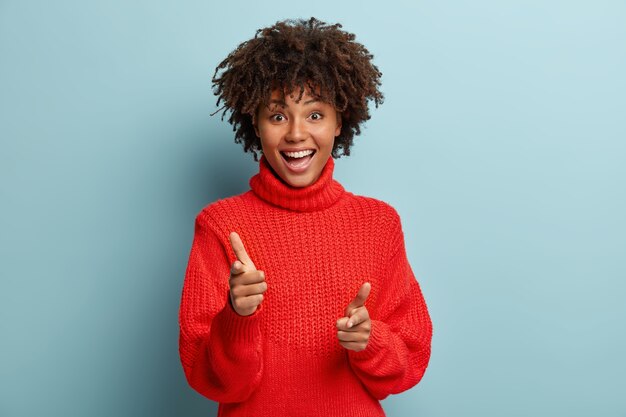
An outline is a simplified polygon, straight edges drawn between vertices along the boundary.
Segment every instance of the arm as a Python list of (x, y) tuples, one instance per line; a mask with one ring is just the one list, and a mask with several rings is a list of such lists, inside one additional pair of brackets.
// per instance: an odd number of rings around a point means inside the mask
[(423, 377), (430, 359), (432, 332), (432, 324), (423, 295), (406, 256), (404, 240), (399, 217), (396, 213), (388, 259), (383, 270), (385, 291), (380, 297), (376, 315), (372, 314), (370, 337), (366, 348), (360, 351), (348, 350), (348, 356), (352, 369), (364, 385), (375, 398), (382, 400), (390, 394), (400, 393), (416, 385)]
[(188, 264), (186, 271), (179, 313), (179, 354), (186, 378), (190, 386), (207, 398), (220, 402), (239, 402), (247, 399), (258, 385), (263, 372), (262, 351), (262, 339), (259, 316), (262, 310), (261, 306), (253, 315), (241, 316), (235, 312), (230, 303), (228, 280), (230, 271), (227, 253), (222, 243), (208, 223), (209, 217), (202, 211), (195, 219), (195, 232)]

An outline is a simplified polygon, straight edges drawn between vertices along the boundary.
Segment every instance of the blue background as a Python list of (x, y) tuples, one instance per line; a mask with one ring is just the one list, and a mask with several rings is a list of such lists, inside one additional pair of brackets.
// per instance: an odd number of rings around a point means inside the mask
[(239, 43), (253, 36), (256, 30), (288, 17), (317, 17), (328, 22), (339, 22), (372, 52), (383, 75), (384, 104), (373, 112), (350, 157), (337, 160), (335, 176), (348, 190), (388, 201), (401, 213), (408, 256), (426, 298), (434, 325), (431, 362), (424, 378), (415, 388), (382, 401), (389, 416), (625, 416), (626, 322), (626, 203), (626, 4), (622, 1), (370, 1), (263, 2), (139, 1), (0, 1), (0, 317), (0, 416), (214, 416), (217, 406), (187, 386), (178, 357), (178, 307), (196, 212), (215, 199), (244, 192), (258, 165), (233, 140), (232, 128), (218, 116), (209, 81), (216, 65)]

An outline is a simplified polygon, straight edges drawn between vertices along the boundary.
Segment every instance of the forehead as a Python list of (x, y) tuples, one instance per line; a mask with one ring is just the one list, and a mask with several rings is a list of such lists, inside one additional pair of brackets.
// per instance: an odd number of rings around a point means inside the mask
[[(295, 101), (300, 94), (300, 88), (302, 87), (295, 85), (297, 86), (292, 87), (290, 92), (288, 87), (283, 88), (282, 93), (280, 88), (275, 88), (271, 89), (270, 100), (279, 100), (283, 99), (282, 94), (284, 94), (286, 100), (291, 99)], [(314, 97), (315, 95), (319, 95), (320, 90), (319, 87), (314, 87), (313, 91), (312, 89), (305, 85), (304, 90), (302, 94), (302, 98), (309, 97)]]
[[(296, 85), (290, 92), (286, 86), (282, 91), (281, 95), (281, 88), (275, 88), (270, 91), (269, 101), (265, 103), (267, 107), (275, 106), (288, 107), (291, 105), (307, 105), (316, 102), (323, 105), (333, 105), (320, 97), (320, 89), (316, 86), (313, 91), (305, 84), (304, 89), (299, 101), (296, 101), (300, 94), (300, 86)], [(264, 103), (259, 103), (262, 108)]]

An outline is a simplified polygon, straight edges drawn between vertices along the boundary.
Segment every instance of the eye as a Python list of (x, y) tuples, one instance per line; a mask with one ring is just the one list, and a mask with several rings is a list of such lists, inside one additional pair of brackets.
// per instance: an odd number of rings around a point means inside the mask
[(284, 118), (285, 117), (281, 114), (274, 114), (270, 116), (270, 120), (279, 122), (283, 120)]
[(314, 120), (320, 120), (323, 116), (322, 114), (318, 112), (315, 112), (311, 114), (311, 118)]

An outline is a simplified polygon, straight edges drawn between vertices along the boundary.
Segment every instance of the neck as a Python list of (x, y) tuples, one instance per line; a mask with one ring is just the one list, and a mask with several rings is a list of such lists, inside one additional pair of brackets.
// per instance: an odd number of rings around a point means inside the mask
[(294, 187), (284, 182), (272, 168), (264, 155), (262, 155), (259, 164), (259, 172), (250, 179), (249, 183), (252, 190), (258, 197), (276, 206), (297, 212), (306, 212), (322, 210), (334, 204), (342, 195), (345, 191), (342, 185), (333, 178), (334, 164), (333, 158), (329, 157), (319, 176), (315, 182), (305, 187)]

